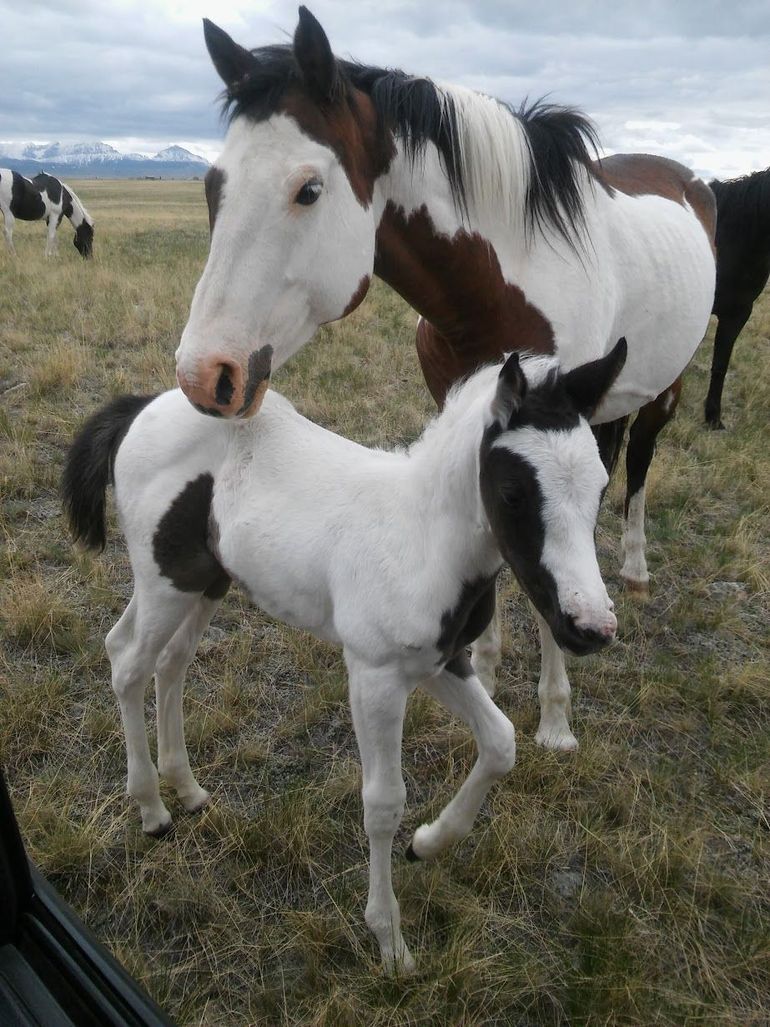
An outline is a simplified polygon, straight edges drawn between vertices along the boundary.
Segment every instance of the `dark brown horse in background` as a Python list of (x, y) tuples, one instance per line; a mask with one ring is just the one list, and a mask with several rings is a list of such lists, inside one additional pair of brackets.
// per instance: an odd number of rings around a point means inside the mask
[(713, 314), (718, 318), (709, 389), (705, 404), (705, 420), (712, 429), (724, 429), (721, 414), (722, 391), (734, 344), (751, 314), (754, 303), (764, 288), (770, 276), (770, 168), (725, 182), (714, 180), (709, 183), (717, 202), (717, 277)]

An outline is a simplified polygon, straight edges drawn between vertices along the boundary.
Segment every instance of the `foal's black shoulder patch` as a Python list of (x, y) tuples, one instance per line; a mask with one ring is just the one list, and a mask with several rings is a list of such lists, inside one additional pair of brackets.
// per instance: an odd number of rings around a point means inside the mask
[(200, 592), (211, 598), (221, 598), (229, 588), (230, 578), (208, 545), (209, 521), (213, 491), (213, 475), (204, 473), (188, 483), (175, 499), (161, 519), (153, 537), (153, 555), (162, 575), (170, 579), (176, 588), (184, 592)]
[(478, 638), (490, 623), (495, 609), (495, 587), (497, 574), (463, 584), (457, 604), (442, 614), (437, 648), (445, 660), (453, 665), (449, 669), (454, 673), (464, 677), (469, 675), (458, 672), (466, 670), (465, 664), (458, 658), (470, 644)]

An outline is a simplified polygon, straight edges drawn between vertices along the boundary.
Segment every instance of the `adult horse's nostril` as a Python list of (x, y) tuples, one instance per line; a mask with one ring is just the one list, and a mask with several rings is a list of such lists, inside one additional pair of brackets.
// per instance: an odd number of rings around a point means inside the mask
[(225, 365), (221, 365), (221, 370), (215, 388), (215, 398), (216, 402), (219, 406), (226, 407), (231, 403), (234, 392), (234, 385), (231, 374), (231, 370)]

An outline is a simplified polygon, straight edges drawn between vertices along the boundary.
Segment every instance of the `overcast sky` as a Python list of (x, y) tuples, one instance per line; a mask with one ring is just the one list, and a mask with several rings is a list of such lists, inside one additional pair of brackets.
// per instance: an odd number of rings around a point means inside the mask
[[(463, 84), (513, 102), (548, 94), (551, 101), (579, 106), (595, 120), (606, 152), (646, 151), (675, 157), (707, 176), (729, 177), (770, 166), (770, 2), (766, 0), (615, 0), (534, 0), (530, 3), (451, 0), (308, 0), (308, 6), (324, 25), (336, 54)], [(205, 51), (199, 19), (206, 14), (248, 47), (287, 39), (296, 24), (297, 3), (284, 0), (101, 0), (0, 0), (0, 141), (108, 141), (122, 150), (154, 152), (173, 142), (215, 158), (223, 134), (214, 100), (221, 86)]]

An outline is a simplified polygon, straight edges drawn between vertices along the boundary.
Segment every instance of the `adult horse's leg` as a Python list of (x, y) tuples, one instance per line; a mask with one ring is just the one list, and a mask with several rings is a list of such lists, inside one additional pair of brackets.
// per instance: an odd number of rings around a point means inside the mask
[(13, 243), (13, 230), (15, 222), (15, 218), (8, 208), (8, 211), (3, 207), (4, 223), (4, 236), (7, 248), (10, 254), (14, 256), (17, 254)]
[(464, 655), (452, 661), (454, 671), (445, 668), (441, 674), (424, 682), (420, 685), (439, 702), (471, 728), (477, 745), (478, 757), (470, 773), (456, 794), (433, 822), (417, 828), (407, 854), (410, 858), (430, 859), (469, 834), (484, 799), (493, 785), (512, 769), (515, 761), (515, 731), (512, 723), (495, 704)]
[(596, 439), (602, 461), (609, 476), (611, 477), (616, 465), (624, 439), (628, 416), (624, 417), (592, 427)]
[(391, 862), (393, 838), (403, 815), (406, 792), (401, 769), (401, 743), (406, 703), (411, 690), (396, 674), (392, 668), (372, 668), (346, 650), (345, 656), (348, 669), (351, 712), (362, 764), (364, 823), (370, 846), (370, 880), (365, 920), (379, 942), (384, 966), (390, 970), (411, 972), (416, 966), (401, 934), (399, 905), (392, 887)]
[(622, 539), (623, 562), (620, 573), (630, 591), (643, 595), (648, 594), (649, 578), (645, 555), (646, 540), (644, 530), (645, 502), (645, 481), (655, 449), (657, 436), (665, 425), (673, 418), (681, 393), (681, 378), (678, 378), (672, 385), (655, 399), (640, 409), (630, 430), (626, 456), (627, 484), (625, 507), (625, 520)]
[(51, 215), (46, 218), (47, 230), (47, 238), (45, 252), (45, 257), (51, 257), (56, 255), (57, 246), (56, 245), (56, 234), (58, 226), (58, 222), (56, 217)]
[(713, 353), (710, 382), (704, 409), (705, 420), (710, 429), (721, 430), (725, 427), (721, 419), (721, 404), (723, 387), (734, 344), (752, 312), (752, 303), (719, 315)]
[(155, 666), (155, 681), (157, 716), (158, 758), (158, 773), (174, 787), (185, 808), (191, 812), (197, 812), (210, 800), (210, 794), (199, 785), (191, 770), (184, 734), (183, 705), (183, 692), (185, 676), (201, 638), (222, 600), (202, 596), (195, 607), (191, 609), (157, 659)]
[(495, 592), (494, 602), (495, 602), (493, 615), (487, 627), (471, 646), (471, 661), (473, 670), (489, 696), (493, 698), (496, 691), (496, 681), (497, 671), (501, 662), (501, 633), (499, 603)]
[(178, 592), (169, 588), (156, 592), (136, 590), (123, 615), (106, 637), (105, 644), (112, 667), (112, 686), (118, 700), (125, 737), (128, 773), (127, 792), (140, 805), (143, 831), (160, 837), (171, 828), (171, 816), (160, 798), (158, 774), (150, 755), (144, 718), (144, 698), (145, 688), (153, 673), (159, 655), (198, 600), (197, 596)]

